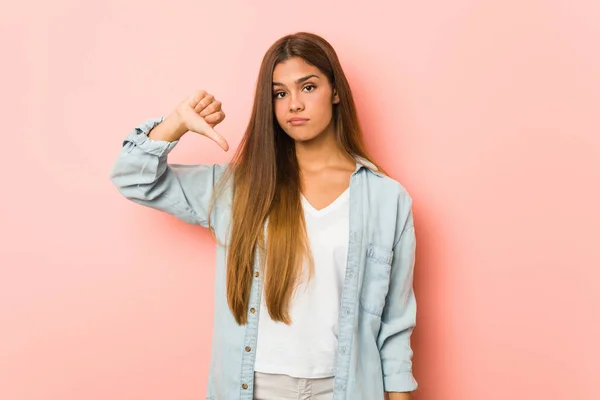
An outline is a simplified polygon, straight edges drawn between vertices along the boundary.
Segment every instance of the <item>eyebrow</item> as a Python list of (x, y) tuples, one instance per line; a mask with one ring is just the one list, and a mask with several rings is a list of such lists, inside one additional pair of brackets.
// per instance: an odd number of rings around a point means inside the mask
[[(313, 77), (318, 79), (319, 77), (316, 75), (312, 74), (298, 79), (293, 82), (296, 84), (298, 84), (303, 82)], [(282, 83), (278, 82), (273, 82), (273, 86), (287, 86)]]

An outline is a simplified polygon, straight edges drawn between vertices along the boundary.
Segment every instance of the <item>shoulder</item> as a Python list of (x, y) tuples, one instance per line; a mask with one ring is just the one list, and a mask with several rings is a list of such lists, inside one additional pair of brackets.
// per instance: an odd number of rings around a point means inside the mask
[(387, 230), (388, 225), (390, 228), (390, 234), (394, 236), (393, 244), (397, 243), (402, 234), (405, 230), (414, 226), (413, 207), (413, 199), (407, 188), (397, 180), (387, 175), (369, 172), (368, 175), (368, 184), (370, 209), (369, 213), (379, 216), (374, 220), (379, 221), (377, 226), (379, 230)]
[(399, 181), (385, 174), (370, 171), (367, 175), (369, 182), (369, 187), (379, 199), (387, 203), (392, 202), (403, 206), (402, 208), (408, 207), (409, 209), (412, 205), (412, 197), (407, 188)]

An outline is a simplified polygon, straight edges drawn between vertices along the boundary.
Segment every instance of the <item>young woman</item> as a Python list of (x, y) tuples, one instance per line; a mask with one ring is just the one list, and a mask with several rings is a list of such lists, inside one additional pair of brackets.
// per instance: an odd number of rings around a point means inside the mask
[(168, 117), (148, 120), (127, 136), (110, 178), (127, 199), (171, 214), (187, 222), (209, 228), (218, 241), (213, 342), (207, 394), (207, 400), (296, 399), (381, 400), (388, 391), (390, 400), (406, 400), (417, 385), (412, 373), (411, 334), (416, 322), (416, 304), (412, 286), (415, 252), (415, 237), (411, 198), (402, 185), (389, 177), (367, 156), (350, 87), (333, 47), (319, 36), (307, 32), (282, 37), (267, 50), (260, 69), (251, 119), (233, 161), (220, 165), (176, 165), (167, 163), (167, 155), (187, 131), (205, 135), (227, 151), (228, 143), (213, 128), (225, 118), (220, 102), (204, 91), (198, 91), (178, 105)]

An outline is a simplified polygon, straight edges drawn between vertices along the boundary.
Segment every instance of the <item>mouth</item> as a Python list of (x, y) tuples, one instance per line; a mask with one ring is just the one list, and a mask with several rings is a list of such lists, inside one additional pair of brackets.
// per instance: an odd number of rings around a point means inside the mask
[(304, 124), (310, 120), (306, 118), (299, 118), (295, 117), (297, 118), (292, 118), (288, 120), (288, 123), (295, 126), (296, 125), (300, 125)]

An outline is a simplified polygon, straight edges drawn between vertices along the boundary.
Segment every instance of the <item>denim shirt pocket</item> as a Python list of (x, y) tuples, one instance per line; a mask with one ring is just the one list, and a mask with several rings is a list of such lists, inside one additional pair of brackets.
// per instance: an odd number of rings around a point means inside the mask
[(367, 250), (367, 254), (365, 264), (364, 277), (361, 290), (360, 303), (363, 309), (371, 314), (381, 317), (385, 303), (385, 301), (389, 288), (390, 275), (393, 256), (393, 251), (381, 246), (374, 244), (370, 244)]

